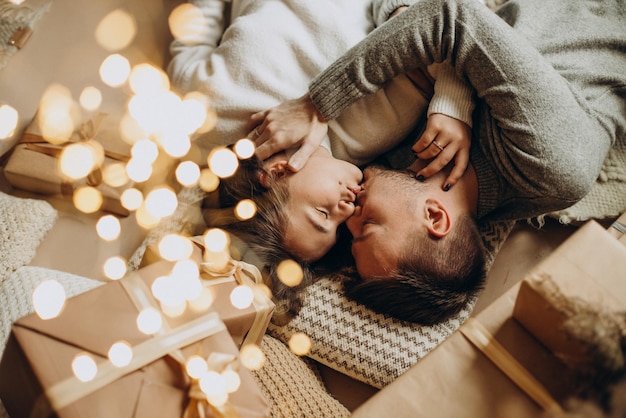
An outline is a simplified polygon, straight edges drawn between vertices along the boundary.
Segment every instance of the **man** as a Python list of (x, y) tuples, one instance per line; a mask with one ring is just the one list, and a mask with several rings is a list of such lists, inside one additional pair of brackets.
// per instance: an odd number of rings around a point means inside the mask
[[(469, 271), (446, 271), (442, 284), (417, 301), (413, 289), (422, 285), (421, 262), (430, 259), (441, 259), (440, 267), (457, 268), (459, 263), (451, 261), (477, 251), (449, 243), (463, 236), (455, 231), (469, 219), (523, 219), (568, 207), (584, 197), (594, 183), (612, 143), (626, 140), (626, 5), (620, 0), (595, 1), (523, 0), (507, 2), (495, 15), (474, 0), (425, 0), (414, 5), (372, 33), (313, 80), (305, 96), (253, 116), (252, 123), (259, 122), (258, 155), (270, 154), (287, 144), (301, 144), (294, 169), (319, 139), (308, 132), (318, 132), (355, 100), (376, 91), (395, 75), (415, 70), (421, 66), (446, 61), (455, 68), (459, 77), (470, 82), (478, 97), (470, 146), (452, 139), (422, 138), (413, 148), (420, 158), (433, 160), (415, 171), (418, 180), (428, 179), (412, 198), (400, 193), (399, 178), (378, 170), (367, 173), (356, 216), (347, 223), (354, 236), (353, 250), (363, 287), (376, 282), (376, 294), (363, 301), (380, 311), (419, 322), (435, 322), (460, 309), (480, 284), (481, 261), (468, 261)], [(428, 303), (433, 310), (445, 305), (440, 314), (420, 319)], [(398, 192), (386, 199), (382, 197), (391, 190)], [(389, 199), (401, 195), (400, 204)], [(367, 290), (358, 292), (360, 296), (373, 293)]]

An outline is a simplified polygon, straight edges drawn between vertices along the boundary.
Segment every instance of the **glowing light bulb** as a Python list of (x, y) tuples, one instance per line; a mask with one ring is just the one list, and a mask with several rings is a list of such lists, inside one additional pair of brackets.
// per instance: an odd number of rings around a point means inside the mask
[(167, 91), (170, 87), (169, 79), (163, 70), (147, 63), (142, 63), (132, 68), (129, 80), (129, 84), (132, 90), (136, 94), (148, 94), (158, 90)]
[(247, 344), (242, 347), (240, 351), (240, 359), (243, 365), (250, 370), (258, 370), (262, 368), (266, 360), (266, 357), (262, 350), (257, 345), (253, 344)]
[(148, 139), (143, 139), (134, 143), (131, 149), (131, 155), (133, 159), (145, 162), (145, 163), (152, 164), (157, 158), (159, 154), (158, 147), (154, 142)]
[(204, 373), (200, 379), (200, 387), (203, 392), (208, 396), (216, 396), (225, 393), (225, 381), (224, 377), (220, 374), (214, 371), (209, 371)]
[(97, 189), (93, 187), (89, 186), (83, 186), (76, 189), (73, 194), (72, 199), (75, 207), (79, 210), (85, 213), (93, 213), (97, 211), (101, 208), (103, 201), (102, 193)]
[(210, 228), (205, 234), (203, 239), (205, 248), (207, 251), (211, 251), (216, 252), (223, 251), (229, 247), (230, 241), (229, 237), (226, 231), (218, 228)]
[(9, 138), (13, 135), (17, 126), (19, 118), (17, 110), (12, 107), (8, 105), (0, 105), (0, 140)]
[(303, 278), (304, 274), (300, 265), (292, 259), (287, 259), (280, 262), (277, 268), (277, 275), (280, 281), (286, 285), (292, 287), (296, 286), (300, 284)]
[(249, 286), (245, 285), (239, 285), (232, 290), (230, 296), (230, 300), (233, 306), (239, 309), (245, 309), (249, 307), (254, 299), (254, 295), (252, 290)]
[(135, 21), (132, 15), (121, 9), (116, 9), (105, 16), (96, 27), (95, 36), (97, 43), (103, 48), (108, 51), (117, 51), (125, 48), (130, 45), (137, 33), (137, 29)]
[(204, 191), (209, 192), (215, 191), (218, 187), (220, 182), (219, 177), (214, 174), (210, 169), (205, 169), (201, 171), (201, 175), (199, 181), (199, 185)]
[(251, 157), (254, 155), (255, 147), (255, 143), (249, 139), (245, 138), (238, 140), (235, 144), (234, 149), (237, 156), (241, 159), (246, 159)]
[(212, 152), (208, 158), (208, 163), (209, 167), (218, 177), (225, 178), (232, 176), (238, 168), (238, 159), (236, 154), (228, 148), (222, 148)]
[(93, 86), (88, 86), (83, 89), (79, 97), (79, 101), (81, 105), (85, 110), (90, 111), (94, 111), (99, 108), (102, 102), (102, 94), (99, 89)]
[(113, 344), (110, 348), (108, 352), (108, 356), (111, 363), (118, 367), (123, 367), (129, 364), (133, 357), (133, 353), (132, 348), (126, 341), (120, 341)]
[(238, 390), (241, 384), (241, 379), (238, 373), (233, 370), (228, 369), (221, 373), (224, 378), (225, 382), (225, 389), (227, 393), (232, 393)]
[(112, 215), (104, 215), (97, 221), (96, 228), (99, 236), (106, 241), (112, 241), (118, 238), (121, 232), (121, 226), (118, 218)]
[(256, 214), (257, 208), (255, 202), (250, 199), (244, 199), (239, 201), (235, 207), (235, 215), (241, 220), (245, 220), (250, 219)]
[(111, 163), (102, 168), (103, 182), (113, 187), (120, 187), (126, 184), (129, 180), (124, 163)]
[(172, 10), (168, 19), (169, 28), (175, 39), (186, 44), (193, 44), (199, 42), (209, 29), (208, 26), (208, 20), (204, 17), (200, 8), (189, 3), (183, 3)]
[(294, 333), (289, 340), (288, 344), (291, 351), (295, 354), (301, 356), (308, 354), (311, 348), (312, 344), (310, 338), (306, 334), (302, 333)]
[(131, 69), (128, 59), (119, 54), (113, 54), (106, 57), (100, 67), (100, 77), (103, 82), (111, 87), (118, 87), (125, 83), (129, 76)]
[(214, 292), (211, 288), (203, 287), (198, 297), (189, 301), (190, 308), (198, 312), (202, 312), (207, 311), (211, 307), (214, 300), (215, 300), (215, 296)]
[(72, 369), (75, 375), (80, 381), (85, 382), (91, 381), (96, 376), (97, 372), (97, 366), (95, 362), (91, 356), (87, 354), (81, 354), (76, 356), (72, 362)]
[(92, 171), (96, 164), (96, 160), (93, 149), (89, 146), (83, 143), (75, 143), (64, 148), (59, 159), (61, 172), (65, 175), (73, 179), (77, 179), (85, 177)]
[(32, 298), (35, 311), (39, 317), (45, 320), (57, 317), (61, 312), (65, 304), (66, 298), (66, 294), (62, 285), (57, 280), (46, 280), (37, 285), (33, 293)]
[(145, 203), (147, 211), (157, 218), (162, 218), (173, 214), (178, 204), (176, 195), (170, 188), (162, 187), (151, 191), (146, 198)]
[(180, 235), (174, 234), (167, 234), (158, 242), (158, 250), (160, 255), (165, 259), (169, 261), (176, 261), (186, 259), (190, 257), (193, 251), (193, 245), (189, 239)]
[(208, 366), (206, 361), (201, 357), (197, 355), (191, 355), (187, 360), (185, 364), (187, 373), (192, 378), (198, 379), (208, 372)]
[(103, 270), (106, 277), (112, 280), (118, 280), (124, 277), (127, 271), (127, 263), (125, 259), (120, 256), (115, 256), (107, 259), (103, 266)]
[(131, 211), (138, 209), (141, 205), (143, 201), (143, 197), (142, 192), (135, 188), (130, 188), (121, 193), (120, 200), (123, 207)]
[(127, 163), (126, 168), (127, 173), (129, 178), (136, 182), (140, 183), (145, 181), (149, 179), (152, 174), (153, 170), (151, 164), (141, 159), (131, 158), (131, 160)]
[(163, 322), (161, 315), (156, 309), (152, 308), (146, 308), (140, 312), (137, 318), (137, 325), (139, 330), (144, 333), (149, 335), (157, 333), (161, 329)]
[(199, 166), (195, 163), (191, 161), (184, 161), (179, 164), (176, 169), (175, 173), (177, 181), (182, 185), (188, 187), (192, 186), (198, 183), (200, 176), (200, 170)]

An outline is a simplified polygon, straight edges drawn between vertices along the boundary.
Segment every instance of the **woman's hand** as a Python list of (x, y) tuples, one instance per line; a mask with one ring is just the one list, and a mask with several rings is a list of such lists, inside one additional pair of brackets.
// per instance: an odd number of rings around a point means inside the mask
[(425, 131), (412, 148), (418, 158), (425, 160), (432, 159), (430, 163), (415, 175), (419, 177), (428, 178), (443, 169), (450, 161), (454, 160), (454, 166), (443, 185), (443, 189), (447, 191), (462, 177), (468, 165), (471, 141), (471, 129), (466, 123), (443, 114), (434, 113), (429, 116)]
[(289, 159), (289, 167), (293, 172), (301, 169), (312, 154), (321, 144), (328, 130), (327, 122), (321, 115), (307, 94), (297, 99), (286, 101), (271, 109), (253, 114), (250, 118), (247, 128), (254, 133), (250, 136), (256, 143), (256, 155), (263, 160), (278, 152), (299, 146), (298, 150)]

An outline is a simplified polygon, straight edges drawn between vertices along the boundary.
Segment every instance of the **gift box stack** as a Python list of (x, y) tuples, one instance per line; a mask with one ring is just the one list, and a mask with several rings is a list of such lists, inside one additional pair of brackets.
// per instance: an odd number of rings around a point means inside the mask
[(532, 269), (526, 277), (473, 318), (469, 319), (461, 328), (406, 373), (373, 397), (354, 412), (355, 417), (385, 416), (410, 417), (473, 417), (504, 416), (508, 417), (575, 416), (574, 405), (592, 405), (595, 416), (600, 416), (612, 407), (610, 389), (626, 375), (624, 344), (626, 340), (626, 237), (620, 229), (626, 219), (624, 214), (608, 231), (592, 220), (583, 225), (548, 257)]
[[(34, 313), (15, 322), (0, 364), (0, 397), (11, 417), (71, 417), (266, 417), (270, 408), (248, 369), (262, 363), (262, 355), (258, 346), (275, 307), (266, 294), (256, 287), (261, 275), (254, 266), (230, 259), (218, 270), (212, 268), (193, 275), (193, 266), (203, 265), (201, 251), (196, 246), (188, 263), (161, 260), (97, 288), (69, 299), (57, 316)], [(245, 289), (249, 295), (248, 303), (231, 303), (235, 289)], [(166, 296), (183, 297), (183, 309), (174, 309), (165, 300)], [(187, 294), (192, 287), (181, 285), (191, 276), (200, 290), (194, 298)], [(176, 269), (186, 272), (184, 276), (175, 276)]]
[[(130, 146), (121, 139), (119, 120), (112, 116), (104, 113), (98, 113), (80, 123), (66, 140), (47, 139), (43, 132), (42, 125), (47, 125), (42, 112), (38, 112), (12, 151), (4, 168), (4, 174), (9, 183), (16, 188), (30, 192), (50, 196), (62, 196), (71, 199), (75, 191), (83, 187), (92, 187), (98, 191), (103, 199), (99, 209), (127, 217), (130, 213), (121, 203), (120, 199), (123, 191), (133, 186), (133, 182), (126, 178), (117, 177), (114, 182), (107, 182), (103, 175), (108, 170), (113, 170), (115, 166), (128, 162), (130, 158)], [(78, 177), (66, 175), (60, 167), (64, 152), (71, 152), (71, 148), (79, 145), (83, 145), (95, 154), (96, 165), (83, 176)], [(83, 155), (79, 161), (69, 162), (77, 167), (86, 160)]]

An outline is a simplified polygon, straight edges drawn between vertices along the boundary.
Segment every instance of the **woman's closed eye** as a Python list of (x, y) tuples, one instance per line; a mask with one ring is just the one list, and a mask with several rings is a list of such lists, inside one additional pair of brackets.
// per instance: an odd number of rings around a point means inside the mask
[(325, 219), (328, 219), (329, 217), (329, 212), (326, 210), (317, 208), (316, 210), (321, 214), (323, 215)]

